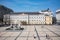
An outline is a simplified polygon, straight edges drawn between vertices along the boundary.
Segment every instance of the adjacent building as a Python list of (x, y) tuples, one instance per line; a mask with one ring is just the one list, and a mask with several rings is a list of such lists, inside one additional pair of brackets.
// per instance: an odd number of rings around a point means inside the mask
[(60, 9), (59, 9), (57, 10), (56, 11), (56, 15), (57, 23), (59, 23), (60, 25)]

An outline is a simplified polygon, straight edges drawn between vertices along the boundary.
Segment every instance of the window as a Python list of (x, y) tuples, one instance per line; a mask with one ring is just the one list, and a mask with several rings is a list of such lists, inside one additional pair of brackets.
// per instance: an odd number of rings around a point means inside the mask
[(32, 19), (32, 21), (33, 21), (33, 20)]

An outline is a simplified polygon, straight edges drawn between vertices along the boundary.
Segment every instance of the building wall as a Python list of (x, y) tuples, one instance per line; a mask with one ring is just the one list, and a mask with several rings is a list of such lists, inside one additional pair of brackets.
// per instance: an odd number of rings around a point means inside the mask
[(60, 9), (59, 9), (57, 10), (56, 11), (56, 15), (57, 23), (59, 23), (60, 25)]
[[(10, 15), (10, 24), (21, 24), (21, 21), (26, 21), (28, 25), (28, 15), (26, 14), (21, 14), (19, 15)], [(7, 15), (3, 15), (5, 16), (4, 18), (4, 20), (5, 22), (8, 18), (6, 16), (9, 16)], [(7, 23), (8, 22), (6, 22), (6, 23)]]
[(3, 24), (9, 24), (10, 22), (10, 16), (11, 15), (7, 14), (5, 16), (4, 14), (3, 22), (4, 20)]
[(26, 14), (21, 14), (19, 15), (11, 15), (10, 17), (11, 21), (10, 19), (11, 23), (15, 24), (13, 23), (18, 24), (22, 22), (22, 21), (26, 21), (28, 25), (28, 15)]
[[(16, 14), (12, 15), (4, 15), (4, 19), (3, 19), (6, 23), (13, 24), (21, 24), (21, 21), (26, 21), (28, 25), (29, 24), (52, 24), (52, 17), (50, 16), (46, 16), (42, 14), (37, 15), (39, 14), (36, 15), (35, 14), (33, 15), (32, 15), (28, 14), (30, 15), (26, 14), (22, 13), (23, 14), (14, 15)], [(9, 19), (9, 17), (10, 17), (10, 18)], [(8, 21), (7, 22), (7, 20), (8, 20)]]
[(60, 22), (60, 13), (58, 14), (56, 14), (57, 23), (58, 22)]
[(45, 24), (45, 16), (40, 14), (41, 15), (29, 15), (29, 24)]
[(52, 17), (50, 16), (45, 16), (45, 24), (52, 24)]

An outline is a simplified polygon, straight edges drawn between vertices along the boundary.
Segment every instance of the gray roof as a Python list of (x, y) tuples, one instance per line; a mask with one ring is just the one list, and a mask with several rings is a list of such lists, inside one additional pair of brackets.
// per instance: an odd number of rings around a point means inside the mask
[(57, 12), (56, 13), (56, 14), (60, 14), (60, 11), (59, 11)]
[(13, 13), (9, 13), (12, 15), (17, 14), (15, 15), (19, 14), (23, 14), (21, 13), (27, 14), (34, 15), (32, 14), (36, 15), (37, 14), (38, 15), (42, 13), (36, 12), (15, 12)]

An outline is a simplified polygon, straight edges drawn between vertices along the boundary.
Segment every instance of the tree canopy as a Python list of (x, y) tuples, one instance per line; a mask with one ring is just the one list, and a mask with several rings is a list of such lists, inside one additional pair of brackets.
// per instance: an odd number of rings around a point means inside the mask
[(5, 5), (0, 5), (0, 22), (4, 21), (3, 20), (3, 16), (4, 14), (8, 14), (12, 12), (13, 12), (13, 10), (4, 6)]

